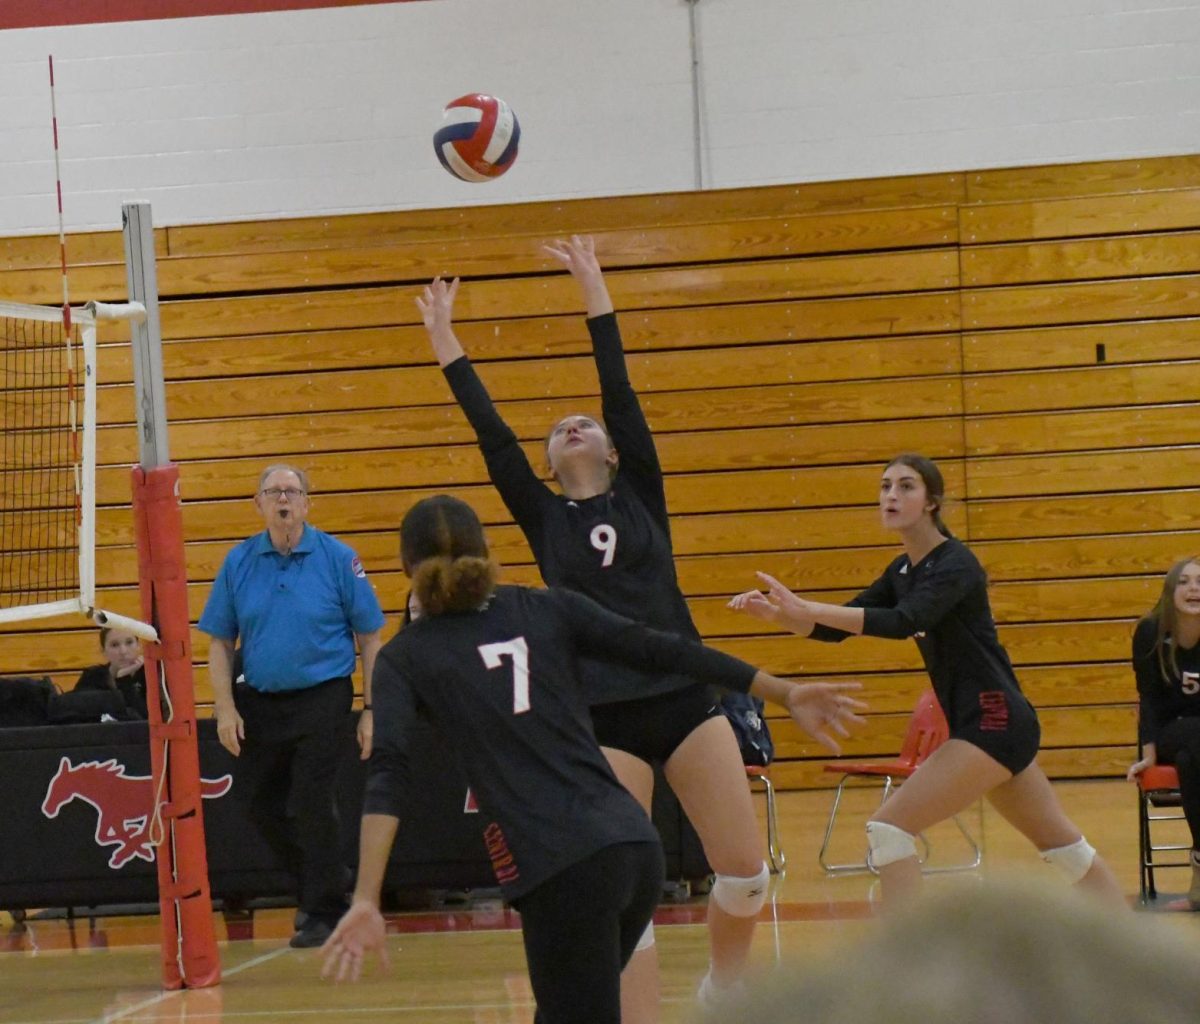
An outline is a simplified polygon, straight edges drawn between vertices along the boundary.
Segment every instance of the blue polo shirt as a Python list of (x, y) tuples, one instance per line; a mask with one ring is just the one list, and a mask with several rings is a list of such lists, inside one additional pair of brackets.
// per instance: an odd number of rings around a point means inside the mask
[(385, 618), (361, 562), (350, 547), (306, 523), (299, 543), (286, 557), (274, 549), (267, 531), (251, 537), (230, 551), (222, 564), (197, 627), (217, 639), (241, 640), (245, 680), (256, 689), (268, 692), (302, 689), (338, 677), (352, 675), (356, 662), (354, 634), (372, 633), (382, 628)]

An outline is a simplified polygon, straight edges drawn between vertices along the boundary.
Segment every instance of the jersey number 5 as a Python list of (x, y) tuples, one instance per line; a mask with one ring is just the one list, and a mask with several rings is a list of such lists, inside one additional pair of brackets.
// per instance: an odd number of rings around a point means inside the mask
[(614, 559), (617, 536), (615, 528), (607, 524), (600, 524), (593, 528), (590, 534), (590, 541), (593, 547), (603, 553), (602, 567), (608, 567), (612, 565)]
[(480, 645), (478, 650), (487, 668), (494, 669), (501, 667), (505, 656), (511, 657), (513, 669), (513, 714), (521, 714), (530, 711), (528, 646), (523, 636), (509, 641)]
[(1184, 694), (1192, 695), (1200, 692), (1200, 673), (1194, 672), (1184, 671), (1181, 678), (1182, 690)]

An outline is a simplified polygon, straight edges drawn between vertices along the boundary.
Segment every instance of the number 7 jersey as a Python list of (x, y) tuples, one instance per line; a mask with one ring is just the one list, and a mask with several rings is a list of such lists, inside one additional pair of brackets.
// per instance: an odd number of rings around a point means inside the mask
[(560, 871), (608, 845), (633, 841), (657, 841), (657, 834), (643, 810), (614, 777), (593, 736), (589, 714), (577, 683), (579, 655), (602, 657), (660, 672), (674, 666), (712, 684), (745, 691), (755, 673), (746, 663), (673, 634), (656, 631), (609, 612), (583, 596), (563, 590), (540, 591), (508, 586), (498, 588), (486, 606), (478, 611), (419, 618), (381, 648), (374, 671), (375, 749), (370, 762), (364, 812), (403, 816), (409, 784), (407, 734), (417, 714), (426, 714), (456, 753), (486, 820), (485, 836), (497, 877), (507, 897), (513, 900)]

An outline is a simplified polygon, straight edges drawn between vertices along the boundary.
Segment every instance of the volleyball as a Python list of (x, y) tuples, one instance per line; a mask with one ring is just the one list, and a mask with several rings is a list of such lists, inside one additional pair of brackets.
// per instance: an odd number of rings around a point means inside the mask
[(434, 147), (439, 160), (447, 171), (462, 181), (483, 182), (499, 177), (511, 167), (517, 155), (520, 132), (518, 121), (511, 107), (503, 100), (484, 94), (468, 94), (454, 100), (444, 107), (442, 124), (434, 134)]

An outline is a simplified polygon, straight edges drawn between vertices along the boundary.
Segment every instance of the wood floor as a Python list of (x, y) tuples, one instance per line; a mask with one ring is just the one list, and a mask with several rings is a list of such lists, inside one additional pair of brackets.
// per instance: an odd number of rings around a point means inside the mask
[[(0, 1024), (99, 1024), (103, 1022), (204, 1022), (208, 1024), (298, 1024), (326, 1020), (357, 1024), (387, 1020), (428, 1024), (530, 1024), (533, 1011), (515, 915), (491, 899), (445, 909), (395, 916), (391, 971), (374, 970), (357, 985), (335, 985), (319, 981), (316, 952), (288, 950), (292, 910), (257, 911), (252, 922), (218, 922), (225, 980), (218, 988), (165, 995), (158, 990), (157, 918), (113, 917), (69, 921), (31, 919), (22, 927), (0, 919)], [(779, 795), (783, 846), (788, 858), (788, 871), (772, 880), (771, 897), (760, 918), (754, 953), (756, 966), (766, 969), (836, 948), (874, 927), (878, 893), (870, 875), (826, 877), (817, 866), (817, 851), (830, 801), (829, 792), (796, 792)], [(1137, 893), (1136, 811), (1133, 787), (1119, 782), (1075, 782), (1056, 785), (1069, 814), (1113, 865), (1131, 898)], [(707, 964), (703, 898), (661, 907), (656, 928), (663, 976), (663, 1024), (687, 1021), (692, 1010), (692, 994)], [(1050, 871), (1020, 837), (987, 806), (969, 811), (963, 819), (986, 849), (979, 871), (930, 876), (929, 887), (974, 885), (1007, 872), (1044, 874)], [(834, 858), (850, 859), (862, 853), (861, 822), (873, 796), (856, 792), (845, 807)], [(949, 863), (967, 855), (965, 845), (954, 829), (943, 825), (931, 834), (934, 863)], [(1163, 913), (1167, 925), (1200, 938), (1200, 914)], [(1163, 872), (1159, 886), (1168, 894), (1182, 892), (1189, 878), (1185, 871)]]

